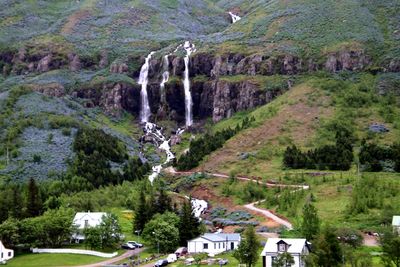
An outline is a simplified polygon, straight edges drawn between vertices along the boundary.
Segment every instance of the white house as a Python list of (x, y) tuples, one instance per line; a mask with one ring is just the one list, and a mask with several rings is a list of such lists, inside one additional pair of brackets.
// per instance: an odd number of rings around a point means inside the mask
[(14, 251), (10, 249), (6, 249), (0, 240), (0, 262), (4, 262), (13, 258), (14, 256)]
[(88, 212), (77, 212), (73, 220), (73, 225), (77, 227), (78, 231), (78, 232), (73, 234), (72, 237), (73, 240), (78, 243), (84, 240), (85, 238), (83, 234), (82, 233), (85, 228), (91, 227), (95, 227), (101, 224), (103, 216), (107, 216), (105, 212), (93, 212), (88, 211)]
[(211, 255), (215, 255), (222, 252), (236, 249), (240, 243), (241, 239), (240, 234), (216, 233), (207, 233), (203, 235), (192, 240), (188, 241), (188, 253), (207, 253)]
[(310, 253), (310, 243), (305, 240), (307, 239), (301, 239), (279, 238), (269, 238), (266, 243), (264, 248), (261, 254), (263, 262), (263, 267), (271, 267), (273, 261), (277, 258), (279, 254), (286, 252), (291, 254), (293, 258), (295, 263), (290, 266), (295, 267), (301, 267), (305, 266), (305, 262), (302, 258)]
[(398, 233), (400, 236), (400, 216), (393, 216), (392, 223), (393, 231)]

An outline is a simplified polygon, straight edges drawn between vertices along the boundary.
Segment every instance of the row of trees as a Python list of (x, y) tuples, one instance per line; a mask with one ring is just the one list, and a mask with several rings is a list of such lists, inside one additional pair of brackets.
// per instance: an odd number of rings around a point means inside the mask
[(352, 144), (354, 139), (351, 131), (343, 127), (336, 132), (336, 141), (335, 145), (326, 145), (319, 148), (313, 149), (306, 152), (303, 152), (294, 145), (286, 149), (283, 160), (285, 167), (295, 169), (316, 169), (323, 170), (327, 169), (332, 170), (349, 170), (353, 161), (353, 151)]
[(398, 172), (400, 172), (400, 143), (384, 146), (382, 146), (375, 143), (368, 143), (363, 139), (359, 157), (359, 158), (364, 170), (373, 172), (377, 172), (385, 170), (388, 171), (388, 170)]
[(177, 169), (181, 171), (185, 170), (189, 170), (198, 166), (201, 161), (205, 156), (218, 149), (222, 147), (225, 142), (236, 134), (240, 131), (249, 127), (250, 127), (251, 123), (255, 121), (255, 117), (245, 117), (240, 125), (240, 123), (233, 129), (230, 128), (224, 129), (213, 134), (208, 133), (201, 137), (195, 140), (191, 141), (190, 145), (189, 150), (186, 154), (182, 155), (175, 163)]
[(14, 218), (9, 218), (0, 225), (0, 238), (5, 246), (13, 248), (19, 245), (26, 247), (60, 247), (65, 243), (70, 241), (72, 234), (77, 233), (85, 234), (85, 241), (86, 245), (92, 249), (105, 248), (115, 248), (120, 240), (121, 234), (121, 229), (117, 217), (113, 214), (108, 214), (103, 217), (103, 221), (99, 226), (86, 228), (83, 231), (78, 229), (72, 224), (75, 211), (68, 208), (61, 208), (46, 211), (43, 215), (32, 218), (27, 218), (22, 220), (18, 220)]
[(13, 248), (20, 243), (26, 247), (60, 247), (65, 241), (70, 239), (72, 233), (77, 230), (72, 225), (72, 220), (75, 212), (71, 209), (59, 209), (46, 211), (43, 215), (32, 218), (27, 218), (22, 220), (18, 220), (14, 218), (9, 218), (0, 225), (0, 238), (5, 246)]
[(137, 231), (142, 232), (143, 237), (150, 242), (153, 247), (158, 248), (162, 252), (168, 252), (179, 245), (184, 246), (186, 245), (187, 241), (201, 234), (203, 230), (200, 221), (194, 215), (191, 203), (191, 199), (183, 201), (180, 210), (175, 205), (173, 208), (171, 199), (162, 188), (156, 196), (152, 191), (147, 196), (144, 190), (140, 190), (139, 198), (135, 209), (133, 221), (133, 232)]

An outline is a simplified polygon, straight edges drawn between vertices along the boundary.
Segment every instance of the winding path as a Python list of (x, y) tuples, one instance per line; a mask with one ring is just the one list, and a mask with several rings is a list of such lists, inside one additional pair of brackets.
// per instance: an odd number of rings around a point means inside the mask
[[(269, 210), (261, 208), (255, 206), (261, 203), (266, 201), (264, 200), (255, 202), (244, 205), (245, 208), (263, 215), (265, 217), (274, 221), (279, 224), (284, 226), (291, 230), (293, 229), (293, 225), (289, 221), (278, 216)], [(262, 178), (258, 177), (250, 177), (241, 175), (237, 175), (236, 179), (245, 181), (249, 181), (262, 184), (268, 187), (294, 188), (293, 192), (300, 190), (308, 190), (310, 186), (306, 185), (292, 185), (275, 183), (270, 181), (264, 182), (263, 183)], [(191, 171), (183, 172), (177, 171), (172, 168), (168, 168), (164, 170), (171, 174), (176, 175), (191, 175), (197, 172)], [(204, 172), (208, 175), (216, 177), (225, 178), (229, 178), (229, 175), (220, 173), (216, 173)]]
[(283, 225), (289, 229), (290, 230), (294, 229), (293, 228), (292, 224), (287, 220), (281, 218), (274, 214), (270, 211), (266, 209), (263, 209), (255, 207), (255, 205), (256, 205), (265, 201), (266, 200), (262, 200), (260, 201), (259, 201), (251, 203), (244, 205), (245, 208), (256, 212), (261, 214), (270, 219), (278, 223), (279, 224)]

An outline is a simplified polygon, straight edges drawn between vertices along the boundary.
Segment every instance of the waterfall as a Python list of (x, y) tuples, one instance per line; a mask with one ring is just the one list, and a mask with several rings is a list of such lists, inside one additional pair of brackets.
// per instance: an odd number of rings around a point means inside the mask
[(147, 91), (148, 80), (149, 62), (151, 58), (151, 56), (156, 52), (152, 52), (146, 57), (145, 62), (141, 68), (140, 74), (139, 78), (138, 83), (141, 84), (141, 94), (140, 92), (141, 98), (141, 102), (140, 119), (142, 123), (148, 122), (150, 115), (150, 110)]
[(232, 19), (232, 23), (234, 23), (240, 20), (242, 18), (240, 16), (236, 15), (231, 12), (228, 12)]
[(160, 84), (160, 91), (161, 99), (161, 103), (164, 104), (166, 103), (165, 84), (169, 79), (169, 73), (168, 69), (169, 63), (168, 59), (169, 55), (165, 55), (163, 59), (163, 69), (162, 80)]
[(189, 58), (191, 54), (191, 53), (195, 51), (195, 46), (188, 41), (186, 41), (183, 47), (186, 51), (186, 55), (184, 59), (185, 69), (184, 74), (184, 78), (183, 82), (185, 95), (185, 112), (186, 126), (189, 127), (193, 124), (192, 111), (192, 107), (193, 103), (192, 102), (192, 98), (190, 89), (189, 68)]
[(165, 151), (167, 157), (165, 161), (161, 164), (152, 167), (152, 174), (148, 177), (151, 183), (153, 183), (154, 179), (158, 176), (162, 169), (163, 165), (167, 164), (168, 163), (173, 159), (175, 158), (174, 154), (172, 153), (171, 148), (169, 143), (171, 139), (166, 139), (166, 138), (163, 134), (163, 130), (162, 128), (157, 126), (156, 124), (147, 122), (144, 126), (143, 130), (144, 130), (146, 136), (150, 136), (156, 142), (159, 149)]

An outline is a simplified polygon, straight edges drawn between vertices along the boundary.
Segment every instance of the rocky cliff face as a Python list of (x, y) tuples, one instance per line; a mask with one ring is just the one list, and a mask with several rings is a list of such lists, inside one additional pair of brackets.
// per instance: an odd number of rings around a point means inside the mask
[[(335, 72), (344, 70), (351, 71), (360, 71), (365, 70), (373, 66), (372, 59), (361, 50), (345, 50), (327, 54), (322, 58), (317, 59), (309, 58), (303, 58), (293, 55), (278, 55), (274, 56), (258, 54), (247, 55), (240, 53), (215, 54), (202, 52), (195, 53), (190, 60), (191, 89), (193, 100), (193, 114), (195, 119), (203, 119), (209, 117), (216, 121), (229, 117), (235, 112), (253, 108), (267, 103), (287, 89), (290, 83), (272, 91), (263, 89), (265, 86), (251, 81), (250, 77), (255, 76), (284, 75), (293, 75), (321, 70)], [(36, 72), (40, 73), (59, 68), (67, 68), (74, 72), (84, 69), (99, 69), (108, 68), (110, 73), (124, 74), (136, 79), (139, 75), (140, 67), (145, 58), (129, 58), (124, 61), (117, 61), (110, 64), (107, 51), (102, 51), (95, 60), (82, 59), (75, 53), (60, 54), (56, 51), (33, 54), (28, 52), (24, 47), (17, 51), (0, 54), (0, 60), (4, 63), (3, 73), (25, 74), (31, 72)], [(153, 116), (159, 118), (167, 118), (183, 122), (185, 114), (183, 85), (181, 80), (184, 73), (184, 63), (183, 58), (172, 54), (169, 58), (168, 70), (173, 78), (165, 85), (166, 101), (161, 101), (160, 88), (161, 76), (164, 71), (162, 57), (153, 57), (150, 61), (148, 95)], [(80, 88), (73, 95), (88, 99), (87, 106), (102, 106), (107, 113), (118, 116), (123, 109), (138, 116), (140, 107), (140, 85), (112, 82), (99, 85), (94, 88)], [(383, 70), (400, 72), (400, 61), (395, 59), (384, 63)], [(56, 95), (64, 95), (64, 88), (58, 88)], [(50, 92), (47, 88), (36, 88), (37, 91)], [(242, 77), (239, 79), (222, 79), (230, 76)], [(133, 70), (128, 66), (137, 66)]]

